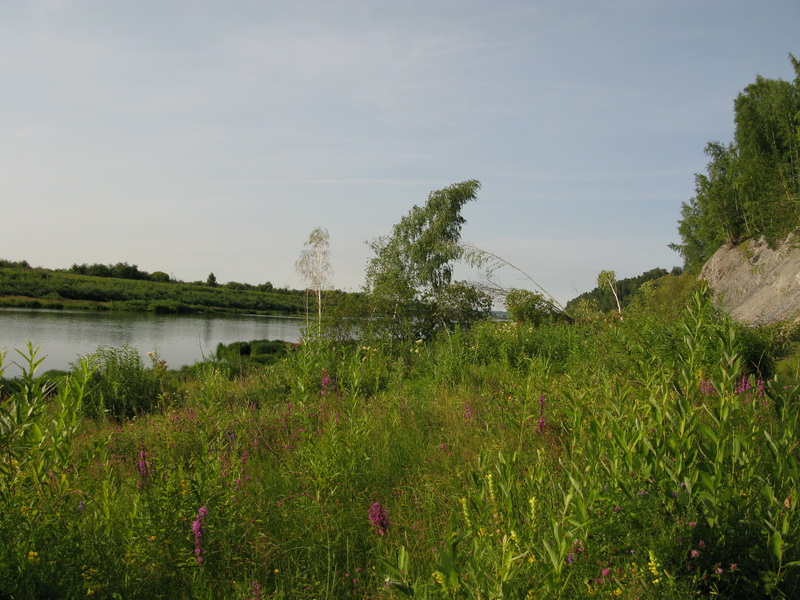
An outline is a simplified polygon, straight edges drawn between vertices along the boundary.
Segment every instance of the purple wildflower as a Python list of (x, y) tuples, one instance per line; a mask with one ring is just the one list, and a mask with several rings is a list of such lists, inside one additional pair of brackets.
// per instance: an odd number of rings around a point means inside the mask
[(543, 434), (546, 426), (545, 411), (545, 396), (541, 395), (538, 401), (540, 409), (540, 417), (537, 423), (537, 430), (539, 434)]
[(196, 518), (192, 524), (192, 529), (195, 539), (195, 548), (194, 552), (196, 557), (196, 562), (200, 565), (203, 561), (203, 551), (202, 540), (205, 529), (205, 525), (204, 521), (207, 514), (208, 514), (208, 510), (205, 506), (201, 506), (198, 510)]
[(467, 421), (471, 420), (471, 419), (473, 415), (473, 410), (470, 404), (469, 404), (465, 402), (463, 405), (464, 413), (464, 419)]
[(138, 490), (149, 485), (152, 474), (151, 466), (148, 460), (147, 461), (148, 454), (145, 450), (141, 450), (136, 464), (139, 475), (139, 480), (137, 483)]
[(368, 516), (373, 528), (375, 534), (379, 536), (385, 536), (389, 525), (388, 517), (385, 508), (378, 502), (376, 502), (371, 505)]
[(713, 383), (708, 379), (702, 379), (700, 383), (700, 393), (703, 395), (710, 396), (716, 394), (716, 390)]
[(328, 371), (323, 371), (321, 382), (321, 395), (324, 397), (328, 396), (332, 390), (334, 384), (333, 380), (327, 372)]
[(742, 395), (746, 393), (751, 387), (748, 377), (744, 375), (738, 383), (735, 393), (738, 395)]
[(262, 590), (260, 585), (258, 581), (254, 581), (252, 584), (252, 596), (250, 600), (262, 600)]

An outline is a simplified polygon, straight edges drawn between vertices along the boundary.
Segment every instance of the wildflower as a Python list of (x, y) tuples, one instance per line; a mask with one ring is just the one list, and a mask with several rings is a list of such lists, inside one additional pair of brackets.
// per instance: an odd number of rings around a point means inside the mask
[(136, 465), (140, 477), (137, 483), (138, 490), (148, 485), (149, 485), (152, 474), (151, 466), (148, 460), (148, 454), (145, 450), (141, 450)]
[(321, 381), (321, 395), (324, 397), (329, 395), (332, 390), (334, 384), (333, 380), (327, 372), (328, 371), (323, 371), (323, 375)]
[(539, 434), (543, 434), (546, 426), (545, 411), (545, 396), (541, 395), (538, 401), (540, 408), (540, 417), (537, 423), (537, 430)]
[(39, 553), (35, 551), (29, 551), (27, 555), (27, 557), (28, 561), (33, 563), (38, 562), (39, 558)]
[(690, 554), (693, 558), (697, 558), (699, 556), (700, 552), (696, 549), (692, 549), (690, 553)]
[(601, 576), (604, 577), (608, 576), (611, 572), (611, 569), (609, 568), (604, 568), (601, 572)]
[(745, 374), (738, 383), (735, 393), (740, 396), (744, 394), (751, 389), (751, 385), (747, 376)]
[(371, 505), (368, 516), (373, 528), (374, 533), (379, 536), (385, 536), (389, 525), (388, 517), (386, 511), (379, 502), (376, 502)]
[(432, 576), (434, 579), (438, 584), (443, 585), (444, 583), (444, 575), (439, 571), (437, 570), (432, 573)]
[(660, 566), (653, 552), (649, 550), (649, 557), (648, 568), (649, 570), (655, 578), (651, 583), (656, 584), (661, 581), (659, 575), (660, 575), (659, 568)]
[(205, 529), (205, 525), (204, 521), (207, 514), (208, 514), (208, 510), (205, 506), (201, 506), (198, 510), (196, 518), (192, 524), (192, 529), (195, 539), (195, 549), (194, 551), (197, 563), (200, 564), (203, 562), (203, 551), (202, 540)]
[(732, 571), (736, 571), (738, 568), (738, 564), (736, 563), (732, 563), (730, 566), (730, 570)]
[(255, 581), (252, 584), (252, 595), (250, 600), (262, 600), (262, 590), (259, 582)]
[(463, 406), (464, 412), (464, 419), (467, 421), (471, 420), (471, 419), (473, 415), (473, 410), (471, 406), (467, 403), (465, 402)]
[(495, 507), (497, 506), (497, 503), (492, 473), (488, 473), (485, 477), (487, 484), (488, 491), (491, 504)]
[(716, 392), (714, 385), (709, 379), (701, 379), (700, 386), (700, 393), (707, 396), (714, 395)]
[(462, 507), (462, 511), (466, 522), (468, 527), (472, 528), (472, 524), (467, 506), (467, 502), (466, 498), (461, 498), (459, 501)]

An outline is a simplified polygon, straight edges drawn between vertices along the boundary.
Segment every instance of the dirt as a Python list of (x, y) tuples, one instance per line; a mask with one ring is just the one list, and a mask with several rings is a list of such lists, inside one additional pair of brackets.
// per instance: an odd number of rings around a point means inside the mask
[(719, 249), (703, 267), (700, 277), (707, 281), (721, 305), (735, 320), (753, 325), (758, 325), (789, 321), (800, 322), (800, 238), (793, 234), (783, 243), (771, 250), (764, 240), (750, 240), (737, 246), (726, 245)]

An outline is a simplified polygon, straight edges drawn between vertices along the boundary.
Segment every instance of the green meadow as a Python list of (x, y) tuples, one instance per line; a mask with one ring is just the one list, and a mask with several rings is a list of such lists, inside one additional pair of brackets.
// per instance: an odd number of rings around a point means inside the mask
[(5, 385), (0, 416), (0, 598), (227, 598), (234, 599), (411, 598), (794, 598), (800, 592), (797, 329), (785, 328), (745, 329), (716, 310), (707, 292), (672, 274), (639, 290), (622, 320), (591, 311), (571, 322), (526, 323), (479, 321), (470, 329), (446, 329), (423, 341), (364, 336), (356, 342), (336, 338), (336, 326), (311, 327), (304, 341), (268, 365), (228, 351), (226, 359), (197, 365), (190, 375), (174, 372), (155, 354), (140, 356), (131, 349), (100, 349), (60, 379), (37, 378), (35, 347), (4, 358), (26, 364), (26, 375)]

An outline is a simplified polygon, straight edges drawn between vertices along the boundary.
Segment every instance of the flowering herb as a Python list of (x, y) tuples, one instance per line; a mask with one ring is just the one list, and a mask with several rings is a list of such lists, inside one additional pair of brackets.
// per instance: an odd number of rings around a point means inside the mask
[(543, 434), (545, 430), (546, 425), (545, 410), (545, 396), (541, 395), (538, 401), (540, 409), (540, 415), (539, 419), (537, 423), (537, 430), (539, 434)]
[(204, 506), (201, 506), (198, 510), (196, 518), (192, 524), (192, 530), (194, 534), (195, 542), (195, 548), (194, 550), (196, 562), (200, 565), (203, 561), (203, 537), (205, 530), (205, 518), (208, 513), (208, 509)]
[(389, 526), (389, 520), (385, 508), (378, 502), (376, 502), (371, 505), (368, 516), (375, 534), (379, 536), (385, 536)]

